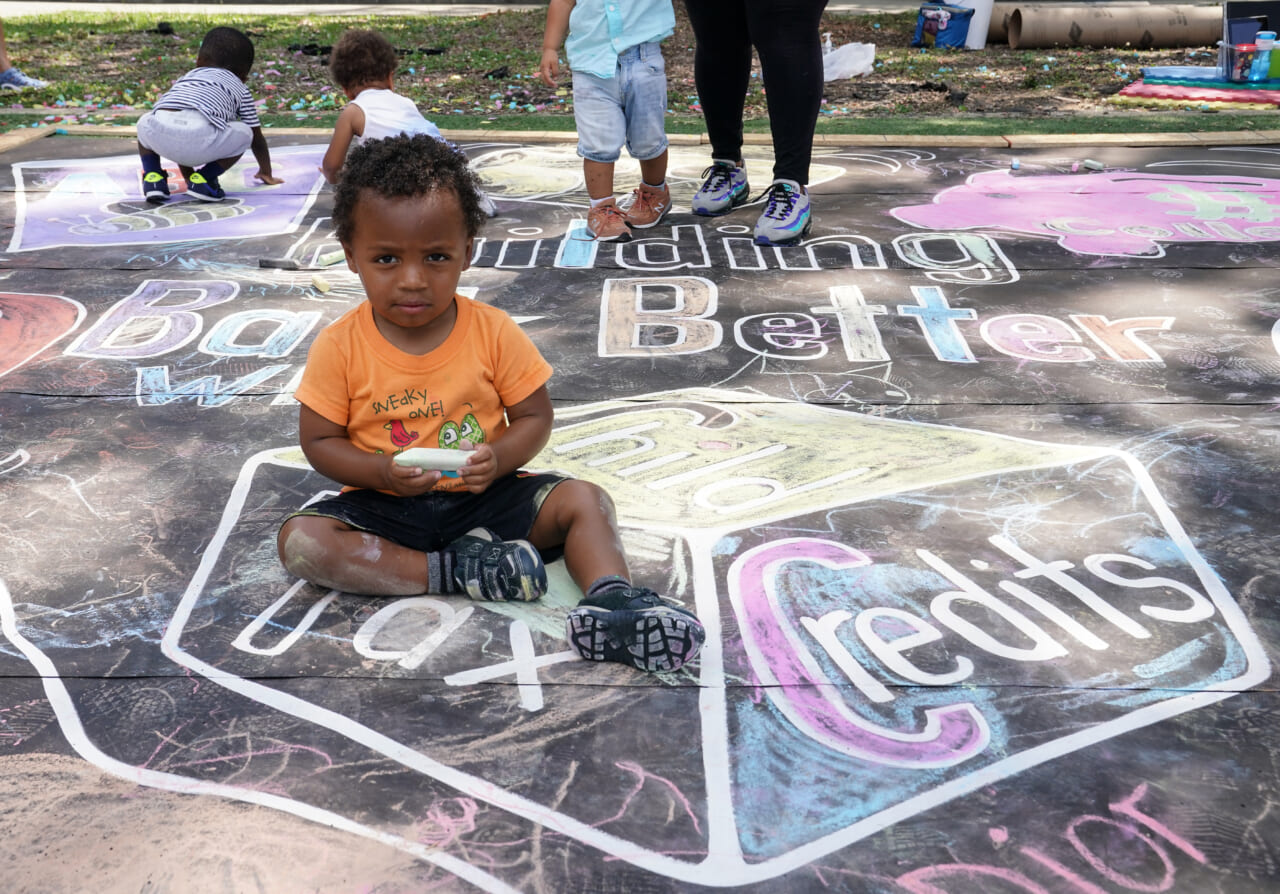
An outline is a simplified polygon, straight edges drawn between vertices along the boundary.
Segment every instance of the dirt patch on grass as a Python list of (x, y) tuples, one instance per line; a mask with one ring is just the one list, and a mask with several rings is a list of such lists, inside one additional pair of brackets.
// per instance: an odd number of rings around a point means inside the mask
[[(375, 27), (401, 50), (402, 66), (395, 85), (443, 127), (454, 114), (490, 119), (572, 114), (572, 95), (567, 76), (557, 92), (536, 79), (544, 19), (541, 11), (505, 11), (472, 18), (397, 16), (265, 16), (254, 18), (152, 14), (40, 17), (10, 25), (10, 45), (23, 68), (52, 82), (50, 88), (5, 98), (33, 107), (94, 114), (146, 109), (192, 63), (202, 34), (215, 24), (231, 24), (248, 30), (257, 44), (257, 62), (248, 86), (268, 112), (306, 119), (331, 115), (343, 102), (328, 77), (327, 50), (347, 27)], [(1208, 46), (1150, 51), (1130, 48), (1015, 50), (1001, 43), (979, 51), (911, 49), (915, 12), (879, 15), (826, 14), (823, 25), (835, 46), (856, 42), (875, 45), (875, 68), (866, 76), (826, 83), (822, 117), (1050, 117), (1098, 113), (1109, 108), (1107, 100), (1151, 65), (1213, 65), (1216, 51)], [(677, 2), (677, 30), (665, 43), (671, 115), (693, 121), (702, 117), (693, 74), (694, 40), (681, 4)], [(764, 119), (768, 111), (757, 63), (746, 105), (747, 119)]]

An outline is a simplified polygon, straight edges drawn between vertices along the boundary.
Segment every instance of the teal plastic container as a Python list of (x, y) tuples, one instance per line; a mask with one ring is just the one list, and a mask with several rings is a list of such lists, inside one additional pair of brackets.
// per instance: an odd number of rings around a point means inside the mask
[(1259, 31), (1255, 37), (1256, 51), (1248, 75), (1248, 81), (1253, 82), (1269, 81), (1273, 64), (1273, 58), (1277, 55), (1272, 51), (1276, 35), (1275, 31)]

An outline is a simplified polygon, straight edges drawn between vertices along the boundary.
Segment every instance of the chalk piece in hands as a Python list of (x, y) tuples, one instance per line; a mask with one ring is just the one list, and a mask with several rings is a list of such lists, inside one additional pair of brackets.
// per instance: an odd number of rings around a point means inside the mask
[(455, 449), (418, 447), (408, 449), (394, 456), (392, 461), (402, 466), (415, 466), (425, 471), (438, 470), (447, 474), (454, 473), (465, 465), (472, 452)]

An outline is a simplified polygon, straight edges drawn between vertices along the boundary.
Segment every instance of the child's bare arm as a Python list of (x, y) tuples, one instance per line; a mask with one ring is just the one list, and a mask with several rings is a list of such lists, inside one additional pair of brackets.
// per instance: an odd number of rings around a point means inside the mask
[(370, 454), (352, 443), (345, 427), (332, 422), (302, 404), (299, 416), (299, 434), (301, 447), (312, 467), (325, 476), (344, 485), (390, 491), (403, 496), (411, 496), (424, 493), (432, 488), (440, 478), (439, 471), (426, 471), (413, 467), (400, 466), (392, 461), (392, 454)]
[(266, 184), (279, 184), (285, 182), (281, 179), (273, 176), (269, 151), (266, 139), (261, 127), (252, 127), (252, 139), (250, 148), (258, 164), (259, 168), (254, 178)]
[(362, 134), (364, 126), (364, 114), (362, 109), (353, 103), (348, 103), (339, 114), (331, 140), (323, 158), (320, 169), (329, 183), (336, 183), (353, 138)]
[(550, 0), (544, 32), (542, 55), (539, 71), (541, 80), (546, 84), (554, 87), (560, 71), (559, 58), (559, 51), (568, 33), (570, 14), (577, 0)]
[(546, 444), (550, 437), (554, 413), (548, 390), (544, 385), (527, 398), (506, 409), (509, 427), (497, 441), (478, 445), (468, 462), (458, 473), (471, 493), (482, 493), (494, 480), (522, 468), (533, 459)]

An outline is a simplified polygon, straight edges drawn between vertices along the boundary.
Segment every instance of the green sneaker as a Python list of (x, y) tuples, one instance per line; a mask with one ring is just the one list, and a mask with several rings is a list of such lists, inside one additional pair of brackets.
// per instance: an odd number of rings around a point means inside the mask
[(225, 197), (225, 193), (220, 186), (217, 178), (207, 178), (196, 170), (188, 180), (188, 193), (203, 201), (212, 202), (221, 202)]
[(168, 176), (163, 172), (145, 172), (142, 179), (144, 199), (152, 203), (164, 203), (170, 196), (170, 189), (168, 183)]

